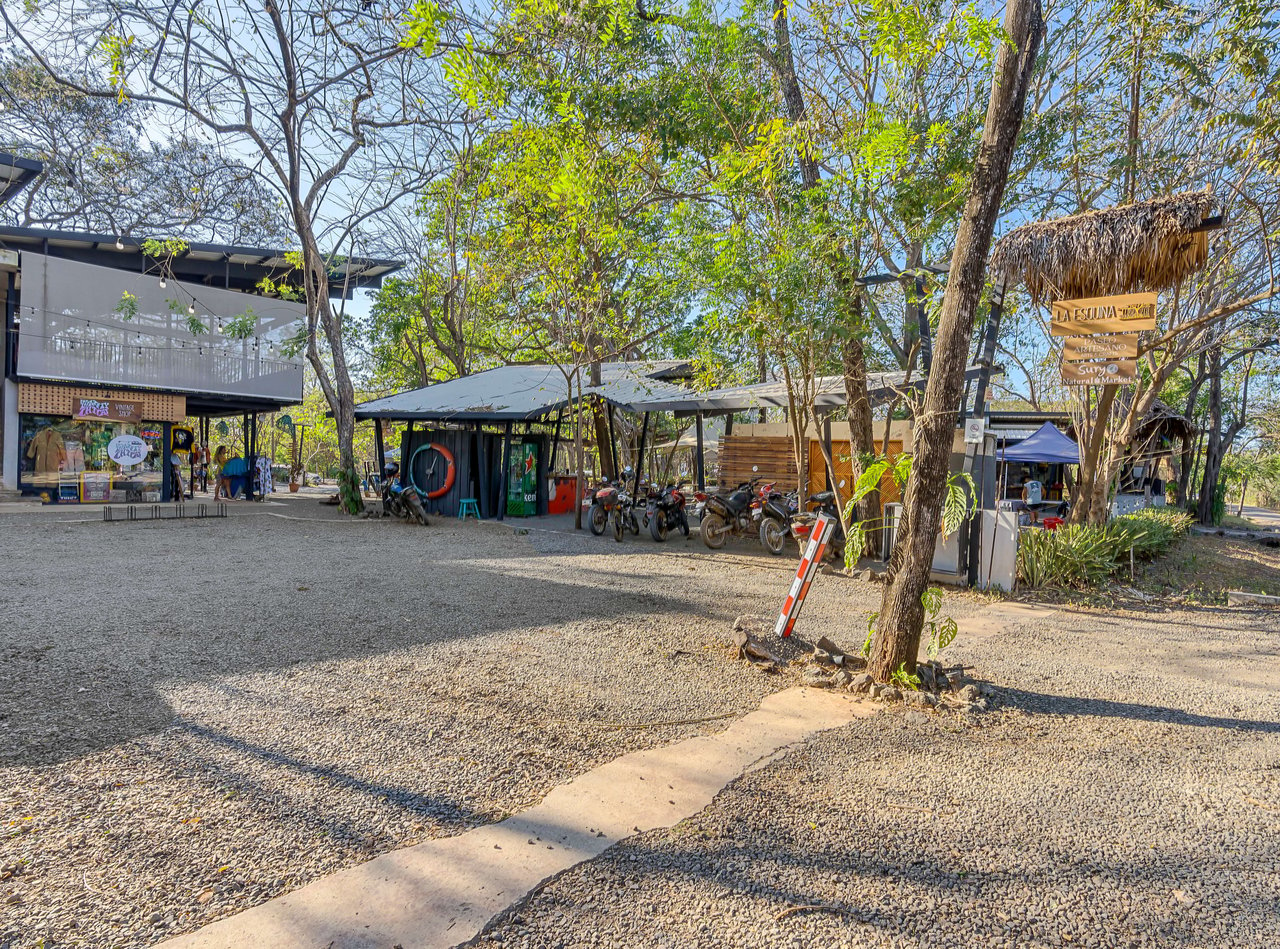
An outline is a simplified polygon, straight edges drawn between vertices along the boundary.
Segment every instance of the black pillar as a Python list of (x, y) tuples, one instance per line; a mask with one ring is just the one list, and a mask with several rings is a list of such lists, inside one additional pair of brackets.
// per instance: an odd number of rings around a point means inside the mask
[[(617, 439), (616, 440), (613, 406), (606, 401), (604, 404), (607, 414), (610, 443), (609, 449), (612, 462), (612, 470), (616, 481), (620, 478), (620, 472), (618, 464)], [(603, 467), (603, 455), (601, 458), (601, 467)]]
[(638, 489), (642, 478), (647, 440), (647, 434), (649, 422), (649, 412), (645, 412), (643, 418), (641, 437), (632, 494), (638, 497)]
[[(980, 444), (967, 446), (965, 470), (972, 475), (975, 459), (978, 463), (977, 495), (974, 500), (976, 510), (972, 519), (967, 522), (966, 552), (967, 582), (971, 587), (978, 583), (982, 529), (982, 512), (988, 501), (998, 513), (999, 507), (999, 496), (988, 497), (985, 474), (986, 440), (985, 434)], [(979, 361), (979, 374), (975, 384), (973, 417), (978, 420), (985, 417), (986, 392), (994, 359), (1002, 313), (1005, 288), (1004, 278), (1000, 276), (993, 285), (990, 296), (990, 307)]]
[(548, 472), (550, 476), (554, 477), (555, 471), (555, 464), (560, 437), (563, 419), (567, 411), (567, 407), (558, 414), (552, 438), (551, 449), (549, 455), (548, 468)]
[(377, 465), (377, 475), (380, 480), (386, 465), (386, 460), (384, 438), (382, 423), (380, 417), (373, 420), (375, 428), (375, 454)]
[(705, 491), (704, 433), (703, 425), (704, 417), (702, 412), (698, 411), (695, 415), (696, 447), (695, 464), (695, 486), (698, 491)]
[[(831, 459), (827, 469), (828, 488), (835, 493), (838, 503), (843, 504), (844, 496), (839, 489), (835, 468), (835, 461), (832, 443), (832, 430), (830, 412), (824, 417), (822, 437), (827, 457)], [(808, 479), (803, 475), (800, 480), (803, 483)]]
[(497, 513), (497, 520), (504, 520), (507, 501), (510, 458), (510, 452), (512, 428), (512, 422), (505, 422), (501, 458), (500, 490)]

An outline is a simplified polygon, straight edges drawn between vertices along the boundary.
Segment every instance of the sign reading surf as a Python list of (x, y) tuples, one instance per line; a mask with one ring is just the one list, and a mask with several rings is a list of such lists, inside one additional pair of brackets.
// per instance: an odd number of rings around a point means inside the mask
[(1149, 331), (1156, 329), (1156, 311), (1157, 293), (1136, 293), (1113, 296), (1052, 302), (1051, 332), (1052, 336), (1072, 336)]

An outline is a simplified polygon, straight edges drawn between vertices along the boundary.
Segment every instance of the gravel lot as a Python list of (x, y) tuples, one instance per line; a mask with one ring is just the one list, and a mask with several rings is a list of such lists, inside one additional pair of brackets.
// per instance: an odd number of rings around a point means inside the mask
[(953, 718), (895, 709), (821, 736), (781, 761), (736, 781), (697, 819), (620, 844), (594, 862), (569, 871), (481, 936), (480, 945), (513, 947), (1162, 946), (1262, 947), (1280, 945), (1280, 617), (1275, 612), (1208, 609), (1195, 612), (1110, 613), (1064, 611), (1039, 627), (1022, 627), (953, 648), (997, 687), (996, 704), (979, 727), (963, 727)]
[[(552, 787), (619, 754), (724, 727), (722, 722), (649, 728), (608, 727), (744, 713), (771, 690), (793, 683), (729, 661), (723, 644), (731, 621), (742, 612), (770, 615), (779, 606), (795, 562), (764, 557), (747, 546), (711, 555), (698, 541), (598, 538), (440, 521), (425, 530), (396, 523), (346, 520), (307, 499), (286, 499), (276, 507), (234, 505), (227, 520), (103, 524), (91, 512), (35, 510), (0, 516), (0, 904), (0, 949), (144, 946), (205, 924), (386, 850), (496, 819), (536, 802)], [(878, 587), (834, 580), (815, 584), (802, 625), (818, 632), (861, 626)], [(957, 598), (954, 613), (974, 610), (977, 602)]]

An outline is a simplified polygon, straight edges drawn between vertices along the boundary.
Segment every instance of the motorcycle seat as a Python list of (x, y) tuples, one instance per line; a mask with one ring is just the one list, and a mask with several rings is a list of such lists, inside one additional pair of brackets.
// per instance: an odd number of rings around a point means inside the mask
[(835, 495), (833, 491), (827, 490), (809, 496), (809, 500), (814, 503), (821, 505), (835, 502)]

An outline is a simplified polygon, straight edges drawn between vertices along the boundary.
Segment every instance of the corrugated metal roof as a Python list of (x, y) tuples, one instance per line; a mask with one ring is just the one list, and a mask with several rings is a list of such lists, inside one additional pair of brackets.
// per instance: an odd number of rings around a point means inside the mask
[[(542, 364), (517, 364), (497, 368), (363, 403), (356, 407), (355, 414), (358, 419), (376, 418), (468, 422), (532, 420), (546, 415), (570, 403), (568, 383), (560, 367)], [(639, 401), (649, 399), (671, 399), (688, 390), (657, 378), (668, 377), (688, 364), (680, 360), (604, 363), (601, 367), (601, 386), (583, 385), (583, 395), (597, 395), (623, 408), (634, 409)]]
[[(683, 389), (669, 396), (659, 396), (634, 402), (631, 407), (638, 411), (715, 412), (742, 411), (765, 407), (789, 407), (786, 384), (780, 381), (730, 387), (701, 392)], [(868, 380), (869, 397), (874, 405), (889, 402), (903, 387), (920, 388), (925, 380), (917, 371), (908, 384), (905, 371), (869, 373)], [(819, 376), (814, 404), (819, 410), (841, 406), (846, 402), (843, 375)], [(975, 379), (981, 367), (972, 366), (966, 370), (966, 379)]]

